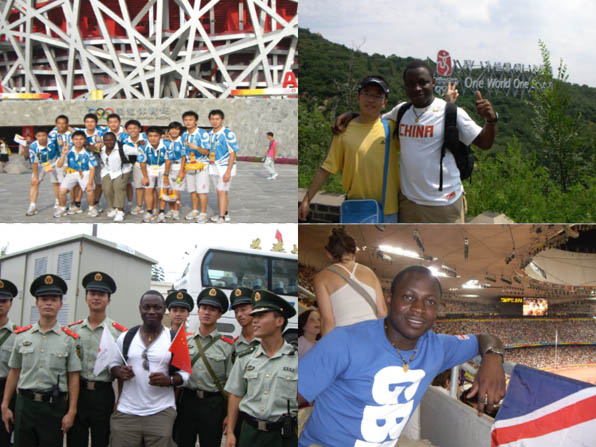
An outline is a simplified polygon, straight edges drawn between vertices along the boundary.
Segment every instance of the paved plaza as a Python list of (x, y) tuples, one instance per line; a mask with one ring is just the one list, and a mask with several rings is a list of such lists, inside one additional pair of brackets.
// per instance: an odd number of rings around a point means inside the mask
[[(233, 177), (230, 194), (229, 211), (232, 223), (297, 223), (296, 195), (297, 191), (297, 165), (276, 164), (275, 168), (279, 175), (276, 180), (267, 180), (269, 174), (260, 162), (238, 162), (237, 175)], [(54, 198), (52, 186), (46, 179), (40, 186), (39, 195), (37, 202), (39, 213), (33, 216), (24, 216), (29, 204), (29, 188), (31, 176), (31, 169), (27, 169), (22, 174), (0, 174), (0, 223), (38, 223), (42, 222), (55, 223), (61, 222), (80, 223), (103, 223), (112, 222), (112, 218), (107, 218), (105, 211), (96, 218), (88, 216), (86, 198), (83, 198), (82, 206), (85, 213), (54, 218)], [(185, 220), (184, 217), (191, 209), (190, 193), (182, 192), (181, 197), (182, 206), (181, 213), (182, 218), (178, 221), (168, 219), (167, 222), (195, 222)], [(217, 214), (217, 196), (212, 184), (211, 191), (208, 195), (208, 215)], [(141, 223), (144, 216), (127, 214), (123, 223)], [(100, 207), (105, 210), (108, 204), (102, 196)]]

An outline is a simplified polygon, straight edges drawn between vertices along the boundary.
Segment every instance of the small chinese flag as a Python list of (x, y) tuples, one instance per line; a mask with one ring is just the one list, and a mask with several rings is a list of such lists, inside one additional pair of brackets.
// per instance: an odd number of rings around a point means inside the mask
[(172, 354), (171, 364), (176, 367), (189, 373), (192, 374), (192, 369), (190, 356), (187, 341), (187, 337), (184, 325), (182, 325), (178, 331), (169, 349)]
[(276, 230), (275, 238), (280, 242), (282, 242), (282, 235), (280, 231), (278, 230)]

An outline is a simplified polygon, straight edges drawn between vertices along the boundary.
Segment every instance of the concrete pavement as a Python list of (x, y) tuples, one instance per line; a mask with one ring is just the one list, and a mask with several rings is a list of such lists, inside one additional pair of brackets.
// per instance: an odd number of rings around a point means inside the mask
[[(261, 162), (238, 162), (237, 175), (233, 178), (230, 193), (229, 212), (233, 223), (297, 223), (297, 209), (295, 201), (297, 193), (297, 166), (276, 164), (275, 168), (279, 175), (276, 180), (266, 180), (269, 175)], [(52, 186), (46, 179), (40, 186), (39, 195), (37, 202), (39, 213), (33, 216), (24, 216), (29, 204), (28, 198), (31, 170), (27, 169), (22, 174), (0, 174), (0, 223), (57, 223), (61, 222), (80, 223), (105, 223), (112, 222), (112, 218), (107, 218), (105, 211), (98, 218), (89, 217), (86, 212), (87, 208), (86, 198), (83, 199), (82, 206), (85, 212), (81, 214), (54, 218), (54, 198)], [(167, 220), (167, 222), (189, 222), (183, 218), (191, 209), (190, 193), (182, 192), (181, 196), (182, 208), (180, 221)], [(215, 190), (211, 184), (211, 191), (208, 195), (208, 216), (217, 213), (217, 198)], [(126, 214), (124, 223), (141, 223), (143, 216)], [(100, 207), (105, 210), (108, 204), (102, 196)]]

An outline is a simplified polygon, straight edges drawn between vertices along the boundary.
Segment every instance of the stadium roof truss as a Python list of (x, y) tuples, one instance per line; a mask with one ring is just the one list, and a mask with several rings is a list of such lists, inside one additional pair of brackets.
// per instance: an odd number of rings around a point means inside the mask
[(0, 1), (0, 79), (5, 92), (21, 93), (26, 92), (49, 93), (56, 99), (89, 99), (93, 90), (104, 90), (104, 99), (121, 98), (141, 99), (154, 98), (226, 98), (235, 89), (281, 87), (285, 74), (295, 68), (298, 32), (297, 0), (106, 0), (53, 0), (41, 2), (32, 0)]

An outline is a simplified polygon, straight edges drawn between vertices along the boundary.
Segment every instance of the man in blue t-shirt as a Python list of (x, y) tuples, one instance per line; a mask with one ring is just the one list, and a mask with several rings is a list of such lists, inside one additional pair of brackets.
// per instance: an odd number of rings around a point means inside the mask
[(393, 447), (412, 413), (435, 376), (443, 371), (472, 358), (479, 353), (483, 356), (482, 363), (468, 397), (478, 394), (479, 412), (487, 405), (489, 409), (505, 395), (505, 379), (502, 365), (504, 344), (497, 338), (489, 335), (476, 335), (452, 336), (434, 333), (430, 329), (436, 318), (441, 296), (441, 284), (426, 267), (412, 266), (403, 270), (394, 278), (391, 289), (392, 297), (388, 317), (337, 328), (321, 339), (299, 362), (299, 401), (317, 401), (299, 442), (300, 447), (315, 445), (342, 446)]

